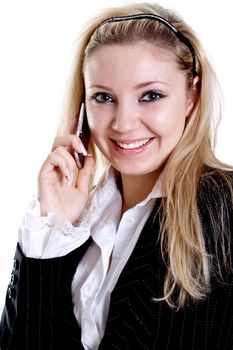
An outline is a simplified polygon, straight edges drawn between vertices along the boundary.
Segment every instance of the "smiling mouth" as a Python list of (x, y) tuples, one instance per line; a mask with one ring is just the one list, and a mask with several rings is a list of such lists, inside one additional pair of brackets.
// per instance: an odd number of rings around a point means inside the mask
[(117, 146), (123, 149), (136, 149), (141, 147), (148, 143), (151, 139), (152, 138), (145, 138), (147, 139), (140, 140), (130, 143), (125, 143), (116, 141), (114, 142), (118, 145)]

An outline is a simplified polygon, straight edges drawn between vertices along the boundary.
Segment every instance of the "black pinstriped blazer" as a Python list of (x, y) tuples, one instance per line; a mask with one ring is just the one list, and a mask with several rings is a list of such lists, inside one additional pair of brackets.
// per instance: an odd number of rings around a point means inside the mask
[[(157, 240), (160, 224), (160, 200), (158, 200), (123, 271), (111, 295), (111, 301), (105, 334), (99, 347), (100, 350), (180, 350), (233, 350), (233, 274), (229, 275), (226, 283), (222, 285), (213, 271), (211, 283), (211, 291), (206, 299), (197, 303), (193, 303), (178, 311), (169, 308), (165, 302), (154, 303), (151, 297), (161, 295), (165, 273), (165, 267), (161, 259), (160, 246)], [(5, 307), (2, 315), (0, 337), (1, 350), (39, 350), (56, 349), (73, 350), (84, 349), (80, 340), (80, 329), (74, 316), (71, 295), (71, 284), (77, 265), (91, 242), (91, 238), (79, 248), (63, 257), (43, 260), (24, 257), (18, 245), (17, 247), (11, 281), (8, 288)], [(216, 217), (221, 216), (225, 222), (227, 240), (232, 239), (233, 225), (233, 212), (231, 203), (222, 209), (219, 203), (219, 198), (221, 191), (225, 191), (224, 186), (219, 181), (217, 190), (213, 185), (212, 177), (201, 188), (198, 203), (202, 225), (208, 251), (213, 253), (218, 247), (218, 240), (213, 240), (213, 231), (218, 236), (218, 226), (211, 227), (209, 217), (210, 213)], [(231, 244), (231, 257), (233, 249)]]

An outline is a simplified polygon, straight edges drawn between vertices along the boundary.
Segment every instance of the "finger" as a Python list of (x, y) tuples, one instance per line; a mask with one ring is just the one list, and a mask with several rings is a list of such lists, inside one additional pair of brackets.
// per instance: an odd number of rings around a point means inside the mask
[(50, 155), (57, 154), (64, 158), (67, 164), (68, 168), (70, 168), (72, 170), (76, 170), (77, 166), (72, 154), (67, 150), (68, 149), (62, 146), (58, 146)]
[(65, 147), (71, 150), (73, 149), (80, 153), (82, 153), (87, 156), (87, 152), (80, 139), (77, 135), (67, 135), (65, 136), (60, 136), (56, 138), (55, 139), (52, 147), (52, 151), (53, 151), (59, 147)]
[(93, 157), (90, 155), (88, 155), (85, 159), (84, 166), (83, 168), (79, 170), (76, 187), (80, 190), (86, 194), (88, 194), (89, 189), (89, 185), (91, 177), (92, 169), (93, 169), (94, 161)]
[(55, 169), (60, 171), (60, 175), (66, 176), (67, 172), (67, 164), (65, 159), (60, 154), (52, 153), (47, 157), (47, 158), (43, 165), (42, 166), (40, 173), (40, 177), (45, 177), (50, 173), (54, 171)]
[[(66, 158), (67, 169), (67, 177), (69, 185), (71, 185), (71, 184), (75, 186), (76, 184), (78, 173), (78, 167), (79, 169), (75, 155), (75, 151), (71, 153), (65, 148), (62, 146), (57, 147), (53, 153), (58, 154), (59, 154), (64, 157), (65, 160)], [(68, 175), (69, 173), (70, 175), (69, 177)]]
[(55, 171), (54, 176), (55, 174), (59, 181), (60, 180), (65, 179), (66, 182), (71, 185), (71, 184), (75, 185), (76, 184), (77, 174), (77, 168), (74, 160), (70, 154), (63, 148), (58, 148), (60, 149), (56, 149), (56, 151), (51, 153), (47, 158), (45, 162), (42, 167), (40, 174), (40, 178), (44, 180), (49, 173), (51, 174), (51, 172)]

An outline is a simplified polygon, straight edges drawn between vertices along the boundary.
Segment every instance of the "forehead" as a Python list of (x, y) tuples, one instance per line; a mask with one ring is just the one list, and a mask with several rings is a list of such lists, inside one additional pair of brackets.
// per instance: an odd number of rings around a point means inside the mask
[(184, 79), (185, 75), (178, 67), (176, 62), (174, 53), (169, 49), (145, 42), (137, 42), (132, 44), (122, 45), (116, 44), (103, 46), (96, 49), (86, 61), (84, 71), (84, 80), (87, 85), (102, 81), (106, 84), (111, 85), (123, 81), (128, 83), (131, 82), (137, 82), (145, 79), (149, 80), (152, 78), (158, 80), (164, 80), (171, 83), (176, 81), (178, 79)]

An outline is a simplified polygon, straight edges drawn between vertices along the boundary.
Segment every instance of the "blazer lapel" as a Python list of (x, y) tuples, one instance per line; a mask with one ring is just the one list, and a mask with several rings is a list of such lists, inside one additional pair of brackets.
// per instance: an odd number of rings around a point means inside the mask
[[(103, 338), (99, 349), (105, 349), (111, 344), (115, 344), (113, 339), (117, 339), (117, 345), (119, 345), (119, 339), (126, 337), (122, 330), (122, 323), (129, 321), (133, 326), (134, 322), (132, 319), (134, 313), (134, 302), (136, 299), (145, 297), (144, 293), (147, 289), (147, 298), (148, 302), (151, 302), (153, 297), (158, 296), (158, 293), (161, 292), (161, 280), (165, 270), (161, 265), (161, 258), (159, 238), (159, 234), (161, 210), (161, 198), (158, 198), (154, 207), (141, 233), (137, 243), (123, 270), (111, 295), (110, 307), (106, 327), (105, 334)], [(141, 306), (137, 306), (135, 309), (139, 310)], [(121, 346), (127, 346), (123, 342)], [(137, 315), (135, 313), (135, 319), (137, 319)], [(149, 322), (151, 321), (149, 317)]]

